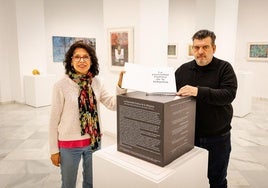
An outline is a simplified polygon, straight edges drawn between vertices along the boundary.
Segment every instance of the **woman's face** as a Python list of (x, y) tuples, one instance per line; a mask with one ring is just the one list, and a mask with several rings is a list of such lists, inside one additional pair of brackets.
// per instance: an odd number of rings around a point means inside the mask
[(74, 68), (76, 72), (76, 73), (81, 74), (87, 74), (89, 70), (91, 65), (91, 61), (90, 57), (88, 53), (85, 49), (81, 48), (76, 48), (74, 51), (72, 58), (72, 62), (71, 63)]

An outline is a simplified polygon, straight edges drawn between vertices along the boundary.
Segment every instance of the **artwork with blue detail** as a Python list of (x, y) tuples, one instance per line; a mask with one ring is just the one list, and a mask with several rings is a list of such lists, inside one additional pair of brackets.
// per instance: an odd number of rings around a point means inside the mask
[(56, 36), (52, 36), (53, 50), (53, 62), (63, 62), (64, 58), (65, 55), (67, 51), (72, 44), (77, 41), (82, 40), (87, 43), (91, 45), (95, 50), (96, 48), (96, 40), (95, 38), (91, 38), (73, 37), (68, 37)]

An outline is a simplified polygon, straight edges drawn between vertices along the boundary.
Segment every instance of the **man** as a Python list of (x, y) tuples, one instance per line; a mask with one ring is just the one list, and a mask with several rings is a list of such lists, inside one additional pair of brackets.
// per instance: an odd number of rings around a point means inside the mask
[(194, 34), (192, 38), (193, 42), (193, 46), (194, 60), (184, 64), (175, 71), (177, 91), (177, 95), (182, 96), (192, 96), (196, 98), (196, 112), (195, 135), (195, 145), (208, 150), (209, 154), (208, 165), (208, 175), (210, 186), (212, 188), (227, 188), (227, 170), (231, 149), (231, 143), (230, 134), (233, 111), (231, 103), (234, 99), (236, 95), (237, 85), (237, 81), (235, 73), (230, 63), (223, 60), (217, 59), (214, 55), (216, 48), (215, 41), (216, 37), (213, 31), (206, 30), (200, 30)]

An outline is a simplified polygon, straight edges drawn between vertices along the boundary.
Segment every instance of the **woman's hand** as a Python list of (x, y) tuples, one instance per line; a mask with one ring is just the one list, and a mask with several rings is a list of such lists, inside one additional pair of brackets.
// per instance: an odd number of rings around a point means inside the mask
[(123, 79), (123, 75), (125, 72), (126, 71), (121, 71), (119, 75), (118, 85), (121, 89)]
[(53, 164), (54, 165), (59, 167), (60, 163), (60, 153), (54, 153), (56, 154), (51, 154), (51, 160)]

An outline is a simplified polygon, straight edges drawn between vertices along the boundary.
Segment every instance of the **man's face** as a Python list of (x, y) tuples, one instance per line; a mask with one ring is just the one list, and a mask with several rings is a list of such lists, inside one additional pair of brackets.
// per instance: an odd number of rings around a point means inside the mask
[(214, 52), (215, 54), (216, 46), (211, 43), (212, 42), (210, 37), (208, 37), (200, 40), (196, 39), (193, 40), (193, 50), (194, 56), (196, 61), (199, 66), (205, 66), (209, 64), (212, 60)]

